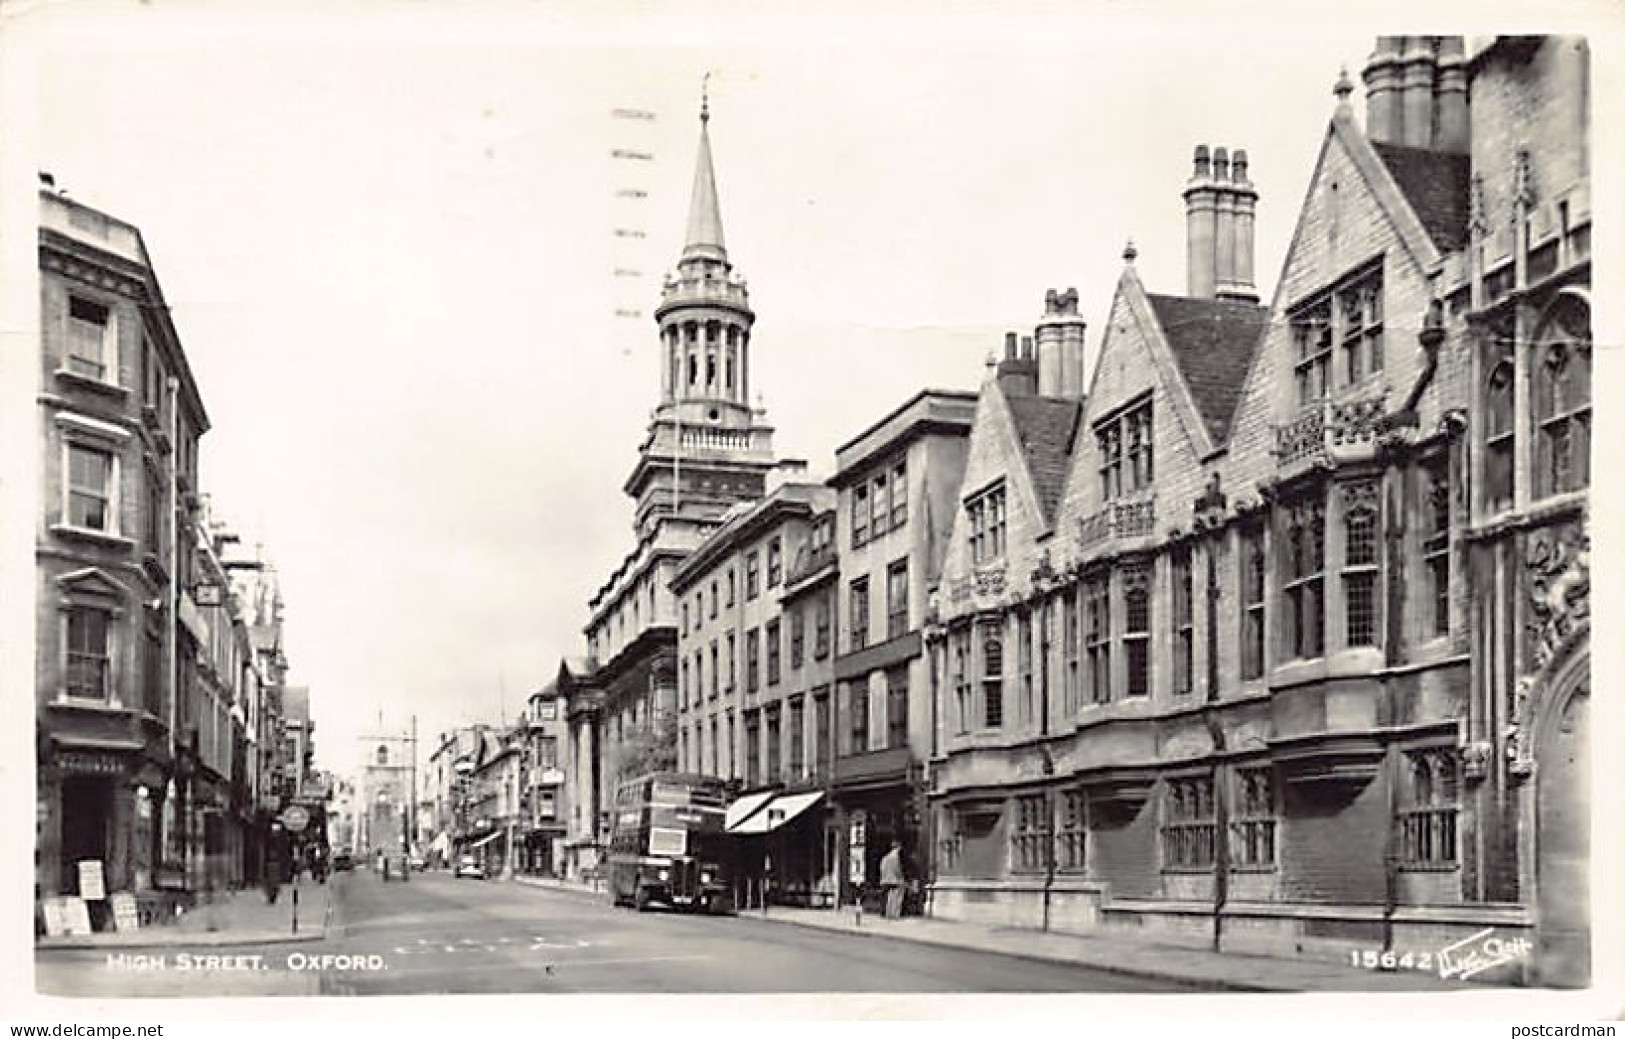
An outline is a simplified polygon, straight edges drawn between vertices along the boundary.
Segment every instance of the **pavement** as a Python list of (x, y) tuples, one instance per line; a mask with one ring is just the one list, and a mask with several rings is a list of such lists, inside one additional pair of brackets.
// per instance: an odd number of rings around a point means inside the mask
[[(1176, 982), (1209, 990), (1247, 992), (1357, 991), (1368, 992), (1430, 992), (1483, 989), (1481, 985), (1444, 980), (1425, 972), (1371, 971), (1330, 962), (1211, 951), (1155, 943), (1124, 936), (1062, 934), (920, 917), (891, 920), (870, 913), (859, 915), (852, 909), (809, 909), (774, 906), (767, 910), (742, 910), (741, 917), (856, 936), (883, 938), (938, 947), (970, 950), (1056, 964), (1064, 964), (1146, 980)], [(517, 882), (604, 900), (608, 897), (584, 885), (558, 880), (521, 877)]]
[(307, 878), (294, 885), (283, 885), (275, 904), (269, 904), (260, 888), (214, 893), (208, 900), (165, 922), (133, 931), (98, 932), (90, 935), (37, 937), (36, 949), (160, 949), (168, 947), (217, 947), (317, 941), (325, 937), (331, 911), (330, 888)]

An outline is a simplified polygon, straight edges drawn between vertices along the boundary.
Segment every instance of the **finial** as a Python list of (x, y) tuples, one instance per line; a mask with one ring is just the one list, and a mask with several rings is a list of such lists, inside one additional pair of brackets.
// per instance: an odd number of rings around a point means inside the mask
[(1125, 263), (1132, 265), (1137, 257), (1137, 249), (1133, 242), (1132, 238), (1129, 238), (1122, 254)]
[(708, 93), (708, 85), (711, 72), (707, 71), (702, 75), (702, 103), (700, 116), (703, 123), (708, 122), (709, 116)]
[(1334, 87), (1334, 93), (1340, 106), (1349, 104), (1349, 98), (1353, 91), (1353, 86), (1346, 65), (1340, 67), (1340, 72)]

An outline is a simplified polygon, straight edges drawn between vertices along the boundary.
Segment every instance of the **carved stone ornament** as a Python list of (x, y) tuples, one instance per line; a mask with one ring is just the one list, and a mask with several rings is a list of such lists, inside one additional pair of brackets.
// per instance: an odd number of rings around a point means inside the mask
[(1528, 598), (1530, 610), (1527, 626), (1533, 649), (1533, 669), (1537, 672), (1546, 668), (1574, 636), (1589, 625), (1589, 536), (1577, 526), (1537, 530), (1528, 537), (1526, 559)]
[(1525, 675), (1518, 678), (1514, 685), (1510, 716), (1516, 721), (1505, 729), (1505, 752), (1510, 774), (1515, 778), (1526, 778), (1533, 774), (1534, 768), (1533, 748), (1528, 735), (1531, 725), (1529, 713), (1534, 683), (1533, 677)]
[(1467, 743), (1459, 749), (1464, 777), (1469, 780), (1482, 780), (1487, 776), (1489, 763), (1493, 753), (1491, 742), (1478, 740)]
[(1006, 583), (1006, 571), (1002, 566), (979, 569), (973, 572), (972, 579), (975, 595), (979, 597), (995, 597), (1003, 594)]

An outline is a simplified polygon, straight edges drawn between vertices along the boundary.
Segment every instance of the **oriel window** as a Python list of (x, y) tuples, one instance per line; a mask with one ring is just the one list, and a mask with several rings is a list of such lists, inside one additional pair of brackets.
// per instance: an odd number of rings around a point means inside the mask
[(1139, 698), (1150, 693), (1150, 670), (1149, 663), (1151, 616), (1150, 571), (1146, 565), (1139, 564), (1123, 569), (1124, 632), (1123, 636), (1126, 676), (1126, 696)]
[(982, 685), (983, 727), (990, 729), (1002, 728), (1003, 719), (1003, 654), (1002, 637), (996, 626), (988, 625), (982, 629), (982, 654), (983, 664)]
[(1344, 485), (1342, 493), (1344, 510), (1344, 565), (1342, 575), (1347, 646), (1371, 646), (1377, 644), (1377, 618), (1378, 552), (1380, 512), (1377, 486), (1373, 481)]
[(1591, 408), (1591, 341), (1589, 307), (1568, 296), (1559, 298), (1538, 334), (1532, 374), (1533, 407), (1537, 449), (1535, 494), (1543, 496), (1572, 492), (1588, 487)]
[(1423, 525), (1422, 552), (1430, 586), (1430, 634), (1437, 636), (1448, 634), (1450, 626), (1450, 472), (1448, 455), (1441, 453), (1426, 462), (1422, 469), (1423, 502), (1419, 512)]
[(1284, 646), (1289, 659), (1319, 658), (1324, 653), (1324, 505), (1322, 493), (1318, 490), (1282, 508), (1284, 581), (1283, 590), (1286, 607)]

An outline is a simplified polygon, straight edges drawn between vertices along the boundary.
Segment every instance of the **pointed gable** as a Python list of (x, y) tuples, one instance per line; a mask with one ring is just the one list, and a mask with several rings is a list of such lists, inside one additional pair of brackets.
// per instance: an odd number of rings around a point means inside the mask
[(1006, 399), (1017, 439), (1035, 492), (1045, 525), (1052, 526), (1070, 466), (1070, 452), (1082, 410), (1081, 400), (1019, 395), (1007, 395)]
[(1254, 350), (1267, 323), (1268, 308), (1251, 303), (1147, 294), (1147, 298), (1178, 369), (1215, 447), (1226, 443)]

